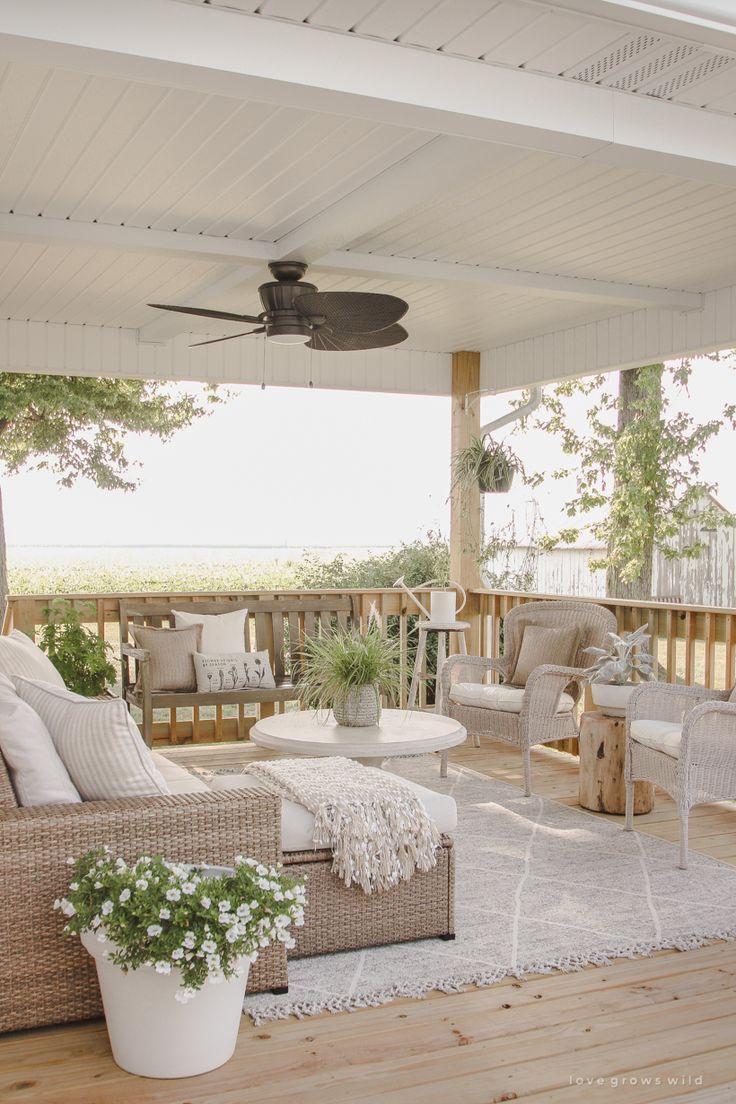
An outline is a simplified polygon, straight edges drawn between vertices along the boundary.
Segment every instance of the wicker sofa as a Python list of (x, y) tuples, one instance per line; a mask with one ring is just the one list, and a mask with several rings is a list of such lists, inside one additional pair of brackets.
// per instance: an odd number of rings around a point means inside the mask
[[(308, 902), (304, 928), (296, 929), (297, 945), (291, 955), (299, 957), (430, 937), (454, 938), (454, 855), (451, 838), (443, 837), (436, 867), (385, 893), (367, 895), (356, 886), (347, 887), (331, 872), (332, 854), (325, 850), (281, 851), (281, 804), (279, 798), (240, 789), (200, 792), (175, 792), (168, 796), (19, 808), (4, 761), (0, 755), (0, 978), (0, 1032), (91, 1018), (102, 1012), (94, 965), (78, 941), (63, 936), (61, 921), (50, 905), (64, 892), (68, 879), (67, 859), (103, 842), (130, 860), (144, 853), (162, 853), (172, 860), (231, 864), (237, 854), (246, 853), (268, 861), (281, 861), (291, 874), (308, 877)], [(287, 986), (287, 960), (282, 945), (263, 951), (249, 973), (248, 992), (283, 991)]]
[[(231, 864), (237, 854), (246, 853), (270, 862), (280, 859), (280, 823), (278, 798), (234, 792), (200, 793), (25, 808), (19, 809), (4, 761), (0, 755), (0, 996), (0, 1032), (100, 1016), (102, 1009), (93, 961), (77, 941), (63, 936), (59, 917), (52, 909), (53, 900), (64, 893), (68, 880), (67, 859), (103, 842), (128, 859), (147, 853), (163, 853), (172, 860)], [(287, 984), (287, 964), (282, 944), (262, 952), (249, 974), (248, 991), (283, 990)]]

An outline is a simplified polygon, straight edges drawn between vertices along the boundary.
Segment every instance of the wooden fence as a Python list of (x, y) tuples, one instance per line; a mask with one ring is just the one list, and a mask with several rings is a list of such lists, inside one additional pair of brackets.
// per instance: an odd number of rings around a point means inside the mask
[[(708, 608), (671, 604), (576, 598), (580, 601), (596, 601), (615, 611), (620, 630), (632, 630), (647, 621), (653, 637), (653, 649), (659, 661), (659, 678), (723, 689), (736, 683), (736, 609)], [(10, 596), (2, 632), (17, 628), (33, 636), (47, 620), (46, 611), (54, 601), (69, 601), (83, 613), (85, 622), (109, 641), (116, 661), (120, 661), (120, 629), (119, 604), (122, 597), (129, 603), (176, 603), (176, 594), (74, 595)], [(416, 612), (407, 596), (395, 589), (341, 591), (205, 592), (192, 596), (204, 601), (237, 600), (260, 597), (287, 598), (309, 593), (324, 596), (336, 593), (358, 595), (362, 627), (366, 627), (372, 606), (380, 615), (383, 631), (395, 634), (399, 639), (404, 705), (414, 652)], [(211, 707), (157, 713), (154, 730), (156, 743), (183, 743), (244, 738), (257, 718), (256, 707)], [(554, 600), (560, 596), (536, 595), (479, 589), (469, 592), (467, 609), (461, 615), (470, 622), (468, 652), (497, 657), (501, 650), (503, 616), (513, 606), (542, 598)]]

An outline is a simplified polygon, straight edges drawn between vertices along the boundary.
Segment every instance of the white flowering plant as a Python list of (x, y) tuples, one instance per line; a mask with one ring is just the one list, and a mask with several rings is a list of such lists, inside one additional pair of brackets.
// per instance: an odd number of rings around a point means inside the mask
[(259, 950), (276, 941), (294, 947), (290, 926), (302, 926), (306, 901), (304, 882), (284, 874), (279, 866), (266, 865), (249, 858), (238, 857), (232, 870), (171, 862), (160, 856), (143, 856), (130, 866), (106, 847), (93, 849), (69, 861), (73, 871), (67, 896), (53, 904), (67, 919), (64, 930), (70, 936), (93, 932), (101, 943), (110, 943), (108, 958), (125, 972), (147, 965), (164, 975), (178, 970), (181, 980), (176, 999), (186, 1002), (208, 981), (213, 983), (242, 974), (242, 960), (255, 961)]

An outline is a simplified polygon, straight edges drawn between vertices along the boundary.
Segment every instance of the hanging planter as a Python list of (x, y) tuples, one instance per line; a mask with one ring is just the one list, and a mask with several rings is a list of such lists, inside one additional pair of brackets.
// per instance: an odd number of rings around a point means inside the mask
[(469, 445), (455, 455), (453, 465), (453, 485), (469, 488), (477, 484), (481, 493), (507, 493), (511, 488), (515, 474), (520, 467), (520, 461), (514, 452), (506, 446), (495, 442), (489, 437), (474, 437)]

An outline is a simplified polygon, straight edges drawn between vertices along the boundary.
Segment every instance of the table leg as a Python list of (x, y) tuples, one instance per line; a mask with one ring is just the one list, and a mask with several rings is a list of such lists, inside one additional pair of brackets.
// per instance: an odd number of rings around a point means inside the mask
[(448, 751), (444, 749), (441, 753), (440, 778), (447, 778), (448, 774)]
[(467, 655), (467, 648), (465, 632), (464, 630), (459, 633), (459, 644), (460, 654)]
[(384, 762), (384, 757), (360, 757), (355, 760), (365, 766), (380, 768)]

